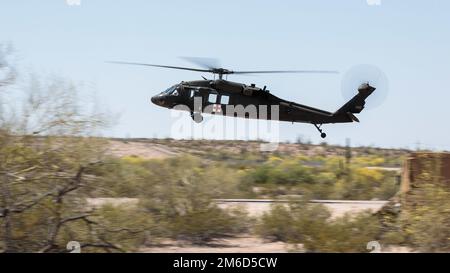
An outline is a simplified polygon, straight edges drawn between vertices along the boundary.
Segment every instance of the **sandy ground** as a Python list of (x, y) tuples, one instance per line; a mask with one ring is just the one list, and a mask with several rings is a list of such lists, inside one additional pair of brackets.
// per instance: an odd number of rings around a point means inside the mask
[[(293, 247), (283, 242), (270, 242), (262, 240), (263, 239), (243, 235), (245, 236), (240, 237), (223, 239), (210, 245), (204, 246), (190, 245), (168, 240), (161, 243), (159, 246), (142, 248), (140, 251), (144, 252), (163, 253), (167, 252), (174, 253), (247, 253), (282, 253), (289, 252), (289, 250), (293, 251)], [(301, 245), (298, 245), (299, 249), (301, 250)]]
[[(272, 253), (303, 252), (303, 248), (301, 244), (291, 245), (281, 242), (271, 242), (248, 235), (244, 235), (239, 237), (225, 239), (218, 241), (213, 244), (205, 246), (192, 245), (170, 240), (163, 241), (160, 245), (152, 247), (144, 247), (139, 250), (139, 252), (152, 253)], [(381, 246), (380, 253), (409, 253), (413, 252), (410, 248), (399, 246), (391, 246), (387, 247)], [(368, 248), (367, 252), (372, 252)]]
[[(388, 201), (360, 201), (358, 200), (354, 201), (332, 200), (312, 200), (311, 203), (323, 205), (329, 209), (333, 218), (341, 217), (347, 213), (351, 215), (361, 212), (366, 211), (376, 212), (382, 208)], [(264, 213), (270, 211), (272, 204), (282, 204), (287, 205), (287, 201), (264, 199), (217, 199), (216, 202), (221, 209), (229, 209), (238, 208), (242, 210), (246, 210), (249, 216), (254, 217), (259, 217)], [(136, 198), (87, 198), (86, 200), (89, 207), (97, 208), (106, 205), (135, 207), (140, 200)]]
[(123, 207), (132, 208), (136, 207), (140, 199), (136, 198), (86, 198), (87, 206), (90, 208), (99, 208), (103, 206), (110, 206), (119, 207), (119, 205), (122, 209)]
[[(369, 211), (376, 212), (382, 208), (388, 201), (353, 201), (331, 200), (315, 200), (311, 202), (314, 203), (321, 204), (329, 209), (332, 215), (332, 218), (337, 218), (343, 216), (347, 213), (351, 215), (357, 213), (369, 210)], [(230, 199), (226, 200), (224, 199), (222, 200), (217, 200), (219, 207), (225, 209), (229, 209), (237, 207), (246, 210), (250, 216), (256, 217), (260, 217), (264, 213), (269, 211), (271, 207), (274, 203), (272, 200), (247, 200), (249, 201), (244, 200), (234, 201)], [(287, 204), (287, 202), (282, 202), (275, 202), (281, 204)]]
[[(162, 158), (175, 155), (182, 153), (202, 152), (207, 153), (227, 153), (240, 154), (243, 150), (248, 151), (257, 152), (261, 151), (261, 146), (267, 146), (267, 143), (263, 143), (252, 141), (227, 141), (191, 140), (166, 140), (144, 139), (109, 139), (110, 147), (109, 154), (120, 157), (133, 155), (148, 159), (153, 158)], [(294, 156), (298, 155), (311, 156), (315, 156), (319, 155), (326, 156), (344, 155), (345, 151), (345, 147), (326, 145), (297, 144), (279, 143), (277, 146), (277, 152), (287, 155)], [(362, 147), (364, 148), (353, 148), (352, 152), (355, 157), (366, 155), (373, 149), (388, 156), (400, 157), (410, 152), (406, 150), (383, 149)], [(388, 171), (398, 171), (398, 168), (390, 168), (385, 166), (380, 169)], [(380, 167), (373, 167), (379, 169)]]
[(116, 157), (135, 156), (146, 159), (161, 158), (165, 158), (176, 155), (177, 152), (164, 145), (154, 143), (146, 142), (130, 142), (115, 140), (109, 140), (110, 146), (108, 153)]

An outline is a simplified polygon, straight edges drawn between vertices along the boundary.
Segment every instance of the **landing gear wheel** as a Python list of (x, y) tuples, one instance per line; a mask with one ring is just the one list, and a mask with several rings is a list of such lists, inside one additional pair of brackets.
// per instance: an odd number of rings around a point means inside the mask
[(317, 124), (313, 124), (316, 128), (321, 134), (321, 136), (320, 134), (321, 138), (326, 138), (327, 135), (323, 131), (321, 128), (322, 124), (318, 125)]
[(199, 113), (191, 113), (191, 118), (197, 123), (201, 123), (203, 120), (203, 118), (201, 114)]

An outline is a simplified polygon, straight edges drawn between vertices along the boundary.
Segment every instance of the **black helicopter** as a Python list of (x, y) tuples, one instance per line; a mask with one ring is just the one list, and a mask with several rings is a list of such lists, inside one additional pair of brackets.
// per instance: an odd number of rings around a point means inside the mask
[[(357, 94), (335, 112), (330, 112), (282, 99), (270, 93), (265, 86), (261, 89), (253, 84), (249, 85), (225, 80), (223, 75), (238, 74), (281, 73), (324, 73), (329, 74), (338, 73), (334, 71), (314, 70), (285, 70), (263, 71), (236, 71), (215, 67), (196, 60), (190, 60), (204, 66), (205, 69), (162, 65), (128, 62), (110, 62), (114, 63), (147, 66), (213, 73), (215, 78), (211, 80), (201, 77), (205, 80), (189, 81), (183, 81), (170, 87), (166, 90), (150, 99), (156, 105), (170, 109), (174, 108), (189, 111), (193, 120), (200, 123), (203, 119), (201, 113), (218, 114), (235, 117), (259, 119), (271, 119), (274, 114), (271, 106), (277, 106), (278, 115), (277, 120), (291, 122), (312, 123), (321, 134), (322, 139), (327, 136), (320, 127), (324, 124), (337, 123), (360, 122), (354, 114), (360, 113), (364, 108), (366, 98), (374, 92), (375, 88), (365, 82), (359, 86)], [(245, 111), (241, 115), (235, 111), (236, 107), (245, 108), (252, 105), (256, 107), (256, 116)], [(262, 114), (260, 106), (266, 106)], [(183, 108), (175, 108), (179, 105), (186, 106)]]

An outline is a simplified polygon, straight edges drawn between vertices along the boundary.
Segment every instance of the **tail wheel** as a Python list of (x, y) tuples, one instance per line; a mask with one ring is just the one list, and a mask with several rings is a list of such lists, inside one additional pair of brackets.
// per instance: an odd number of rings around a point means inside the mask
[(321, 128), (322, 124), (318, 125), (319, 124), (314, 124), (313, 122), (313, 124), (316, 128), (321, 134), (320, 133), (321, 138), (326, 138), (327, 135), (323, 131)]

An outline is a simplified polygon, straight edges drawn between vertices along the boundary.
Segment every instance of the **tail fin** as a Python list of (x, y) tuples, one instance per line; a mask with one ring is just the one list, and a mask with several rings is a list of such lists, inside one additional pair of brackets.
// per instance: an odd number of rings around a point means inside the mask
[(377, 89), (371, 86), (367, 83), (361, 85), (358, 89), (358, 94), (356, 95), (333, 114), (335, 115), (339, 115), (346, 114), (354, 121), (360, 121), (352, 114), (356, 113), (356, 114), (361, 112), (364, 108), (365, 103), (365, 99), (369, 96)]

